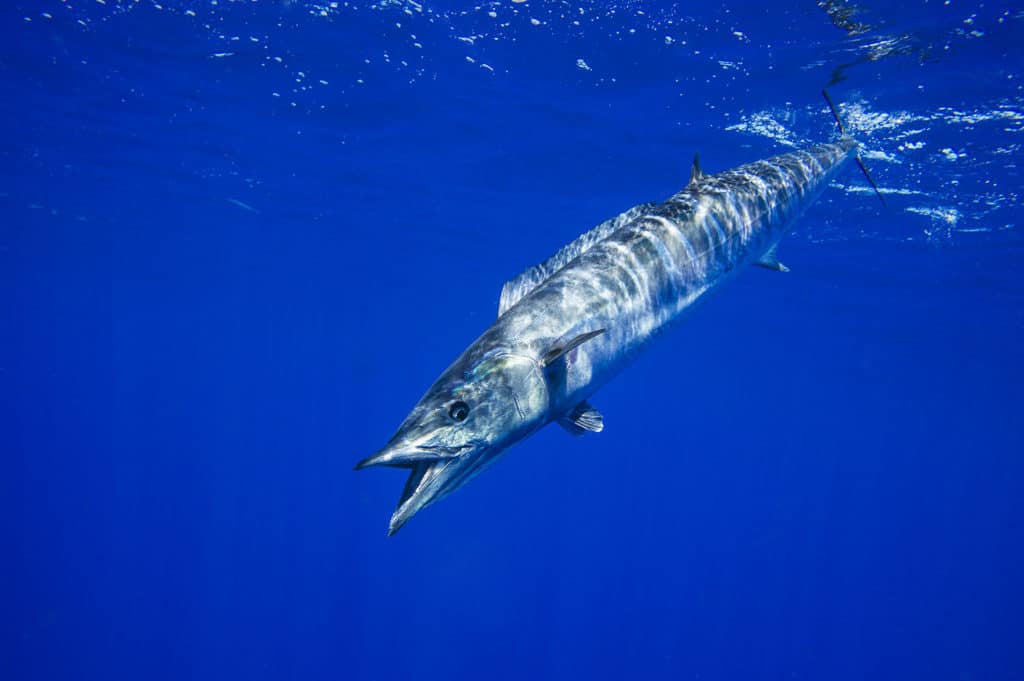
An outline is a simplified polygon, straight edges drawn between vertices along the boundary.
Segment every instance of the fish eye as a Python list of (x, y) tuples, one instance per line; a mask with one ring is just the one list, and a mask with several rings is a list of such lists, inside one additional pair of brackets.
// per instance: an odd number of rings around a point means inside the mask
[(449, 414), (450, 418), (457, 422), (461, 422), (465, 420), (469, 413), (469, 407), (464, 401), (457, 401), (452, 403), (449, 409)]

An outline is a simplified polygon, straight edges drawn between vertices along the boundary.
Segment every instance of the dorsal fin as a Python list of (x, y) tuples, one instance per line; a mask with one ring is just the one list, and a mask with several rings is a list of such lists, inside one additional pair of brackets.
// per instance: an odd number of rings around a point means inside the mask
[(505, 283), (500, 294), (498, 317), (570, 262), (625, 225), (652, 209), (657, 204), (645, 203), (634, 207), (617, 216), (598, 225), (562, 248), (554, 255), (540, 264), (530, 267), (521, 274)]
[(700, 164), (699, 153), (695, 153), (691, 170), (689, 185), (692, 185), (703, 180), (704, 176)]

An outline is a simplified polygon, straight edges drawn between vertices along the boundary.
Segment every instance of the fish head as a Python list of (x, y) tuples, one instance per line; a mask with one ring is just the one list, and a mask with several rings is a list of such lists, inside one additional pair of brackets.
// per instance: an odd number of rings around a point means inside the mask
[(506, 449), (549, 421), (549, 395), (543, 367), (537, 359), (502, 346), (482, 353), (472, 345), (430, 388), (409, 414), (384, 448), (357, 464), (356, 469), (377, 465), (410, 468), (410, 475), (388, 530), (391, 535), (417, 512), (453, 492), (485, 469)]

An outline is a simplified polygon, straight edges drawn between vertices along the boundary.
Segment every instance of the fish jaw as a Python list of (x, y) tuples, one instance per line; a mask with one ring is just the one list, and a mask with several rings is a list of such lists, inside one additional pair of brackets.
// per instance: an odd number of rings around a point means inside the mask
[(389, 523), (388, 536), (394, 535), (405, 523), (422, 510), (447, 496), (465, 484), (492, 464), (503, 451), (491, 448), (485, 448), (470, 455), (455, 457), (434, 461), (421, 461), (413, 465), (401, 497)]

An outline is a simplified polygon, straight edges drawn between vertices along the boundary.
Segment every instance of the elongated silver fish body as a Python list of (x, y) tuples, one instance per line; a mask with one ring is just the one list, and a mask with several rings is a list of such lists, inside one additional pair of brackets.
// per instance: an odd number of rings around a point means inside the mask
[(582, 235), (547, 260), (508, 282), (502, 290), (497, 320), (449, 367), (410, 413), (386, 447), (357, 466), (384, 465), (410, 468), (410, 476), (389, 528), (391, 534), (418, 511), (454, 490), (483, 470), (507, 448), (553, 420), (576, 434), (602, 430), (603, 419), (587, 400), (663, 330), (744, 264), (754, 262), (784, 270), (774, 257), (774, 248), (796, 219), (855, 154), (856, 143), (846, 138), (836, 143), (819, 145), (709, 176), (702, 175), (696, 160), (689, 185), (661, 204), (642, 204)]

